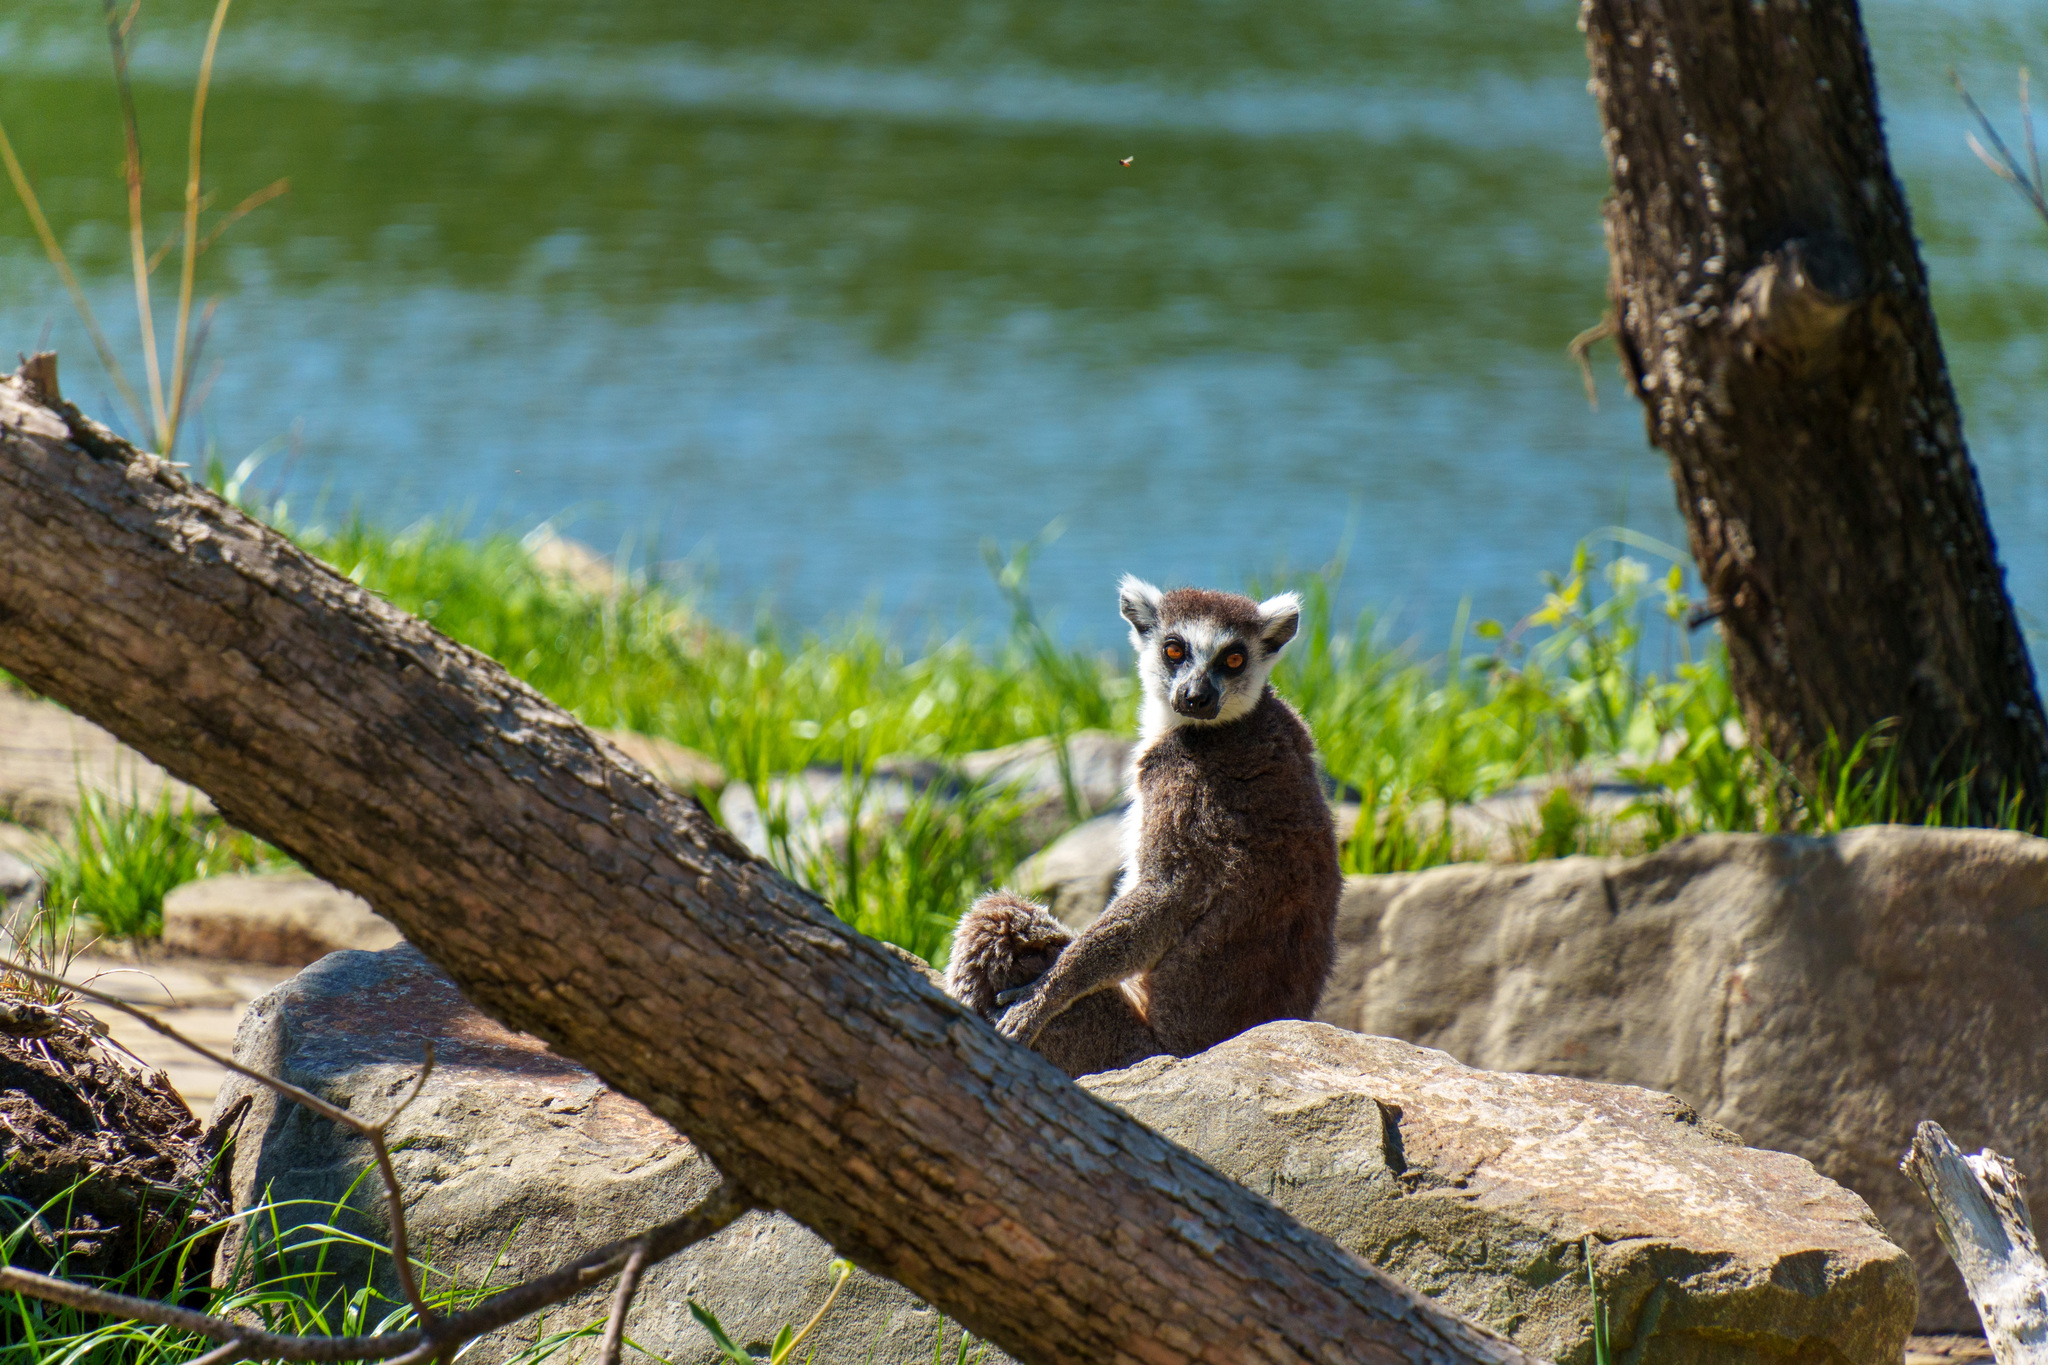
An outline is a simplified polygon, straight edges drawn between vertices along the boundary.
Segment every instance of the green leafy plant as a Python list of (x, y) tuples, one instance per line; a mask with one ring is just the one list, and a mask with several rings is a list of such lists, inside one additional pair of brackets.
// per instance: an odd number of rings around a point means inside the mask
[(175, 805), (168, 791), (149, 804), (132, 794), (124, 800), (81, 783), (69, 841), (58, 845), (40, 869), (46, 881), (45, 900), (61, 915), (83, 915), (101, 934), (122, 938), (146, 938), (161, 935), (163, 898), (176, 885), (203, 877), (287, 863), (281, 854), (214, 817), (196, 813), (189, 799)]
[[(656, 735), (703, 751), (756, 794), (777, 866), (824, 897), (851, 925), (941, 963), (957, 913), (980, 892), (1007, 879), (1024, 853), (1010, 795), (954, 779), (919, 784), (906, 810), (879, 811), (890, 773), (1042, 735), (1135, 728), (1136, 690), (1124, 651), (1065, 647), (1039, 617), (1028, 590), (1028, 568), (1046, 538), (988, 559), (1010, 612), (1004, 633), (933, 632), (915, 644), (864, 614), (799, 632), (769, 615), (738, 631), (713, 622), (689, 581), (633, 571), (579, 579), (549, 568), (513, 535), (464, 536), (450, 523), (426, 521), (395, 534), (354, 518), (336, 527), (290, 527), (282, 508), (249, 498), (257, 456), (230, 470), (216, 460), (208, 476), (365, 586), (487, 654), (589, 723)], [(1530, 613), (1510, 625), (1458, 613), (1441, 654), (1389, 641), (1371, 612), (1340, 623), (1333, 608), (1343, 563), (1276, 581), (1303, 593), (1303, 626), (1275, 672), (1275, 684), (1310, 720), (1331, 785), (1360, 812), (1342, 859), (1352, 873), (1413, 870), (1483, 854), (1460, 843), (1455, 807), (1536, 779), (1558, 783), (1511, 857), (1640, 852), (1704, 830), (1825, 832), (1874, 821), (1959, 822), (1959, 800), (1901, 809), (1885, 730), (1830, 747), (1820, 780), (1803, 786), (1748, 741), (1718, 648), (1692, 653), (1683, 552), (1616, 528), (1579, 549)], [(123, 814), (125, 834), (76, 840), (101, 865), (134, 869), (102, 880), (136, 887), (97, 920), (114, 932), (148, 931), (163, 889), (196, 869), (195, 853), (230, 837), (201, 819), (180, 833), (148, 824), (162, 812)], [(850, 836), (827, 847), (798, 835), (771, 779), (819, 766), (837, 771), (853, 815)], [(1582, 798), (1588, 774), (1644, 790), (1624, 817), (1592, 817)], [(57, 875), (58, 893), (93, 907), (80, 868)], [(144, 872), (151, 857), (175, 864), (168, 875)], [(1083, 813), (1069, 783), (1069, 817)]]
[[(834, 1277), (834, 1282), (824, 1302), (799, 1330), (785, 1323), (775, 1335), (766, 1358), (767, 1365), (784, 1365), (792, 1359), (797, 1349), (830, 1310), (855, 1268), (849, 1260), (833, 1260), (829, 1268)], [(762, 1360), (734, 1344), (712, 1310), (692, 1299), (687, 1302), (690, 1313), (709, 1333), (720, 1352), (731, 1365), (762, 1365)]]

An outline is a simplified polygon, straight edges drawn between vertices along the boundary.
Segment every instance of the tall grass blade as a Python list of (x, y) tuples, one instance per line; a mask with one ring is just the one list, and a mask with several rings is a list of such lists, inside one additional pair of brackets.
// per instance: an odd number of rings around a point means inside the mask
[(189, 367), (196, 366), (196, 355), (187, 355), (187, 331), (191, 310), (198, 245), (204, 117), (218, 42), (232, 0), (218, 0), (206, 41), (195, 91), (188, 143), (188, 165), (184, 218), (184, 244), (173, 354), (172, 401), (162, 454), (169, 457), (175, 444), (183, 414), (182, 405), (187, 393)]
[(117, 16), (114, 0), (103, 0), (125, 141), (124, 173), (127, 189), (130, 255), (154, 428), (151, 442), (160, 453), (167, 450), (168, 422), (159, 352), (156, 344), (143, 211), (144, 174), (139, 135), (139, 123), (128, 66), (127, 49), (128, 28), (140, 6), (124, 21)]
[(98, 323), (80, 283), (50, 226), (39, 201), (6, 133), (4, 124), (0, 124), (0, 155), (17, 196), (24, 207), (48, 258), (62, 280), (102, 363), (139, 426), (147, 426), (147, 414)]

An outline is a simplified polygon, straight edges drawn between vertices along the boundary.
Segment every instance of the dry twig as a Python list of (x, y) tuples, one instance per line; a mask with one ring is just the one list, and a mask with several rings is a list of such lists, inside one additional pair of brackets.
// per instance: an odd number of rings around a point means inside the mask
[(616, 1365), (618, 1343), (623, 1341), (624, 1319), (643, 1270), (718, 1232), (757, 1203), (729, 1177), (683, 1216), (591, 1251), (550, 1273), (500, 1292), (470, 1310), (443, 1318), (431, 1313), (420, 1293), (409, 1254), (402, 1192), (385, 1140), (386, 1129), (422, 1091), (435, 1065), (431, 1042), (415, 1085), (380, 1123), (370, 1123), (295, 1085), (243, 1065), (192, 1040), (148, 1012), (118, 998), (0, 956), (0, 972), (13, 972), (120, 1011), (185, 1047), (368, 1139), (385, 1186), (392, 1227), (392, 1250), (402, 1291), (421, 1324), (416, 1330), (355, 1337), (290, 1336), (252, 1330), (249, 1325), (161, 1302), (94, 1289), (22, 1269), (0, 1267), (0, 1289), (92, 1312), (189, 1331), (224, 1343), (193, 1364), (216, 1365), (253, 1356), (292, 1362), (393, 1361), (397, 1365), (419, 1365), (453, 1353), (469, 1341), (571, 1297), (615, 1274), (623, 1276), (607, 1328), (607, 1365)]
[(1987, 116), (1973, 99), (1958, 74), (1951, 70), (1950, 76), (1962, 100), (1990, 143), (1990, 150), (1973, 134), (1966, 135), (1967, 144), (1992, 172), (2011, 185), (2044, 221), (2048, 221), (2048, 186), (2044, 186), (2031, 112), (2028, 70), (2022, 66), (2018, 76), (2018, 90), (2026, 159), (2024, 163), (2008, 148)]
[(598, 1365), (619, 1365), (624, 1338), (625, 1322), (641, 1276), (647, 1264), (644, 1250), (636, 1250), (629, 1258), (620, 1275), (598, 1358)]
[(1598, 412), (1598, 394), (1590, 358), (1590, 348), (1599, 342), (1619, 335), (1618, 321), (1611, 307), (1599, 322), (1575, 335), (1567, 345), (1567, 352), (1580, 370), (1590, 408)]

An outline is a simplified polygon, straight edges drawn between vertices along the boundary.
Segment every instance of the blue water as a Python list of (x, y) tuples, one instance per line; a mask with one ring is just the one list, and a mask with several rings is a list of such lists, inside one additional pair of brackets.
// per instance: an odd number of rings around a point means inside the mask
[[(258, 478), (302, 519), (357, 510), (393, 526), (434, 514), (522, 532), (544, 518), (589, 543), (692, 575), (736, 618), (766, 599), (803, 621), (874, 606), (902, 622), (998, 613), (981, 550), (1064, 528), (1033, 567), (1035, 596), (1077, 639), (1111, 639), (1115, 575), (1229, 584), (1346, 554), (1345, 606), (1378, 605), (1396, 632), (1441, 641), (1461, 597), (1480, 615), (1517, 616), (1580, 540), (1617, 521), (1677, 541), (1669, 478), (1605, 352), (1595, 353), (1602, 407), (1592, 412), (1563, 345), (1600, 316), (1605, 270), (1596, 214), (1605, 183), (1573, 6), (1518, 4), (980, 3), (557, 6), (364, 0), (312, 9), (240, 0), (222, 50), (208, 175), (222, 205), (287, 174), (294, 192), (234, 227), (201, 271), (220, 308), (208, 340), (201, 436), (231, 462), (262, 446), (276, 451)], [(1999, 117), (2013, 118), (2012, 68), (2048, 51), (2048, 17), (2018, 4), (1868, 6), (1891, 137), (1926, 244), (1969, 435), (2022, 611), (2048, 621), (2048, 491), (2039, 475), (2048, 299), (2048, 232), (1971, 157), (1946, 68), (1958, 64)], [(0, 108), (131, 371), (140, 371), (119, 219), (118, 136), (94, 5), (18, 0), (0, 20)], [(119, 410), (66, 299), (11, 204), (0, 206), (0, 347), (59, 346), (69, 392), (109, 416)], [(151, 241), (174, 228), (198, 8), (169, 0), (146, 15), (135, 60), (153, 173)]]

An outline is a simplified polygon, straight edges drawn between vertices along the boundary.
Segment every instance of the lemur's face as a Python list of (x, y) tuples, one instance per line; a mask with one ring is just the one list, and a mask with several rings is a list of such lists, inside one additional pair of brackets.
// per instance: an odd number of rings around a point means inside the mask
[(1234, 594), (1188, 589), (1166, 592), (1128, 575), (1120, 583), (1120, 611), (1130, 624), (1145, 696), (1144, 728), (1148, 736), (1182, 724), (1223, 724), (1243, 717), (1259, 702), (1277, 655), (1298, 628), (1300, 605), (1295, 593), (1281, 594), (1262, 603)]

